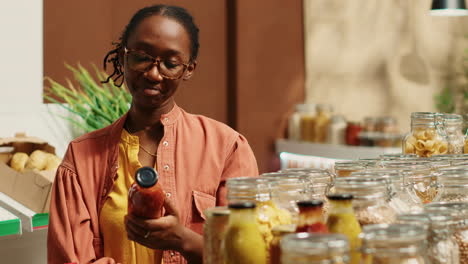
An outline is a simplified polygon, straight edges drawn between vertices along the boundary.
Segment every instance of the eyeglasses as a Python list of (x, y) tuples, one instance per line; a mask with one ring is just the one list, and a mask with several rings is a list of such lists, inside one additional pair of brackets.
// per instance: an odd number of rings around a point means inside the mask
[(127, 60), (128, 65), (130, 69), (141, 72), (146, 72), (150, 70), (154, 65), (156, 65), (160, 74), (164, 78), (174, 80), (181, 78), (185, 71), (189, 65), (188, 63), (183, 63), (179, 58), (175, 57), (165, 59), (155, 58), (141, 51), (132, 50), (125, 47), (124, 49)]

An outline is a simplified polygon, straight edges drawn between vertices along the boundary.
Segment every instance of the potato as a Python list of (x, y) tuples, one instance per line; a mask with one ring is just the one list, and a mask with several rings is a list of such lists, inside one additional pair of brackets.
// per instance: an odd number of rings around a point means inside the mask
[(33, 169), (42, 170), (46, 167), (49, 153), (39, 150), (34, 150), (36, 151), (32, 152), (26, 164), (26, 168), (29, 169)]
[(47, 163), (44, 170), (56, 170), (62, 161), (60, 158), (55, 155), (51, 154), (48, 155)]
[(12, 157), (10, 163), (10, 167), (15, 170), (19, 172), (22, 172), (25, 168), (25, 166), (28, 160), (29, 156), (25, 153), (21, 152), (16, 152)]

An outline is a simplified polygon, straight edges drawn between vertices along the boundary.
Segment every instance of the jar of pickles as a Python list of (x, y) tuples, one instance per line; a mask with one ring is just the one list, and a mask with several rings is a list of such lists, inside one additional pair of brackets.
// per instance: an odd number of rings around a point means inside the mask
[(435, 209), (435, 210), (440, 211), (440, 210), (453, 212), (452, 216), (454, 220), (454, 237), (458, 245), (460, 254), (460, 263), (468, 263), (468, 203), (458, 202), (437, 202), (435, 203), (427, 204), (425, 207), (425, 211), (430, 212)]
[(449, 211), (436, 210), (436, 211), (412, 214), (403, 214), (398, 216), (397, 222), (401, 224), (411, 224), (423, 227), (428, 231), (428, 247), (427, 252), (430, 263), (437, 264), (460, 264), (458, 244), (453, 236), (454, 226), (454, 219)]
[(203, 226), (203, 233), (204, 241), (203, 256), (205, 264), (220, 264), (224, 263), (224, 251), (222, 248), (222, 242), (229, 223), (229, 218), (230, 212), (228, 208), (223, 206), (224, 207), (215, 207), (207, 209), (204, 213), (206, 217), (206, 220)]
[(349, 244), (347, 239), (344, 235), (338, 234), (324, 234), (302, 233), (296, 233), (294, 234), (289, 234), (283, 237), (280, 242), (281, 252), (281, 263), (286, 264), (349, 264)]
[(427, 232), (423, 227), (405, 224), (395, 224), (385, 225), (370, 225), (363, 227), (363, 231), (361, 235), (362, 241), (362, 249), (363, 261), (360, 263), (371, 264), (379, 264), (383, 263), (400, 264), (429, 264), (426, 249)]
[(334, 170), (336, 175), (336, 177), (348, 177), (353, 172), (364, 170), (366, 169), (365, 164), (362, 163), (364, 162), (358, 161), (338, 161), (340, 162), (335, 162), (334, 166)]
[(354, 212), (361, 226), (372, 224), (392, 223), (395, 219), (397, 213), (394, 208), (390, 205), (390, 188), (385, 178), (367, 177), (363, 178), (359, 177), (346, 177), (344, 178), (337, 178), (334, 186), (331, 190), (331, 193), (336, 194), (352, 194), (354, 198), (353, 203)]
[(428, 112), (415, 112), (411, 114), (411, 131), (407, 134), (403, 140), (403, 153), (407, 154), (412, 152), (420, 157), (430, 157), (436, 154), (444, 154), (448, 153), (448, 144), (445, 133), (443, 129), (437, 114)]
[(272, 227), (283, 224), (291, 224), (291, 216), (289, 212), (283, 209), (280, 209), (275, 202), (271, 194), (276, 192), (274, 184), (271, 184), (272, 180), (267, 178), (257, 177), (242, 177), (238, 178), (231, 178), (227, 180), (227, 199), (229, 203), (233, 203), (252, 202), (256, 204), (256, 218), (259, 225), (259, 228), (266, 245), (269, 245), (273, 237), (271, 231)]
[(443, 119), (444, 129), (447, 136), (448, 146), (448, 154), (459, 154), (463, 153), (464, 149), (464, 140), (465, 142), (463, 131), (462, 133), (463, 127), (463, 119), (461, 115), (455, 114), (444, 114)]

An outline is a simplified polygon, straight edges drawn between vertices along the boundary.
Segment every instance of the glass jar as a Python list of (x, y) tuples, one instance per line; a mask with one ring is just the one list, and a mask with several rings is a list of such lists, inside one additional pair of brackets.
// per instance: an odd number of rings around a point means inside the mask
[(314, 142), (321, 143), (326, 143), (331, 119), (331, 117), (333, 110), (331, 105), (325, 104), (318, 104), (316, 108), (317, 108), (317, 115), (315, 123), (316, 129), (315, 138)]
[(363, 127), (363, 132), (376, 132), (377, 130), (377, 124), (378, 118), (374, 117), (366, 117), (364, 118)]
[(345, 235), (348, 239), (350, 247), (350, 264), (359, 264), (360, 254), (358, 250), (361, 245), (359, 235), (361, 232), (361, 228), (359, 223), (355, 215), (352, 204), (353, 196), (349, 194), (333, 194), (328, 196), (330, 203), (330, 208), (329, 217), (327, 220), (327, 227), (331, 233), (339, 233)]
[(299, 217), (296, 229), (296, 232), (323, 233), (328, 233), (328, 229), (326, 223), (325, 225), (325, 220), (323, 212), (323, 207), (324, 203), (320, 200), (304, 200), (302, 201), (298, 201), (297, 205), (299, 209)]
[(395, 220), (396, 212), (390, 204), (390, 190), (386, 179), (373, 177), (373, 178), (368, 177), (364, 178), (352, 177), (346, 178), (337, 178), (334, 186), (331, 190), (331, 193), (338, 194), (351, 194), (354, 196), (353, 205), (354, 211), (361, 226), (372, 224), (392, 223)]
[(275, 202), (271, 194), (275, 192), (275, 185), (271, 184), (272, 180), (267, 178), (257, 177), (241, 177), (239, 178), (232, 178), (228, 179), (226, 184), (227, 188), (227, 197), (228, 203), (251, 202), (256, 203), (256, 218), (259, 225), (259, 228), (266, 245), (270, 244), (272, 237), (271, 228), (277, 225), (286, 224), (291, 224), (291, 216), (289, 212), (283, 209), (280, 209)]
[(300, 130), (300, 139), (303, 141), (309, 142), (313, 142), (315, 140), (316, 134), (316, 108), (315, 104), (303, 104), (298, 106), (298, 108), (300, 115), (300, 126), (299, 124)]
[(462, 131), (463, 129), (463, 119), (461, 115), (455, 114), (443, 114), (443, 122), (445, 133), (446, 131), (448, 146), (448, 154), (462, 154), (464, 150), (464, 135)]
[(468, 202), (468, 169), (463, 169), (465, 170), (459, 169), (461, 170), (444, 170), (440, 171), (437, 177), (437, 185), (438, 191), (435, 201), (446, 202)]
[(345, 139), (347, 145), (355, 146), (359, 146), (360, 145), (359, 138), (359, 134), (361, 133), (362, 129), (362, 127), (360, 123), (358, 122), (349, 122), (347, 123)]
[(315, 117), (315, 105), (301, 104), (296, 104), (295, 107), (295, 111), (290, 117), (288, 123), (288, 139), (298, 141), (302, 140), (301, 139), (301, 134), (302, 136), (301, 128), (302, 116), (306, 116)]
[(337, 145), (345, 145), (345, 137), (346, 129), (347, 125), (346, 120), (342, 115), (335, 115), (331, 117), (329, 129), (327, 139), (327, 143)]
[(271, 193), (273, 201), (278, 208), (279, 209), (285, 211), (289, 217), (289, 219), (282, 219), (283, 224), (297, 223), (299, 211), (299, 209), (297, 206), (297, 202), (303, 200), (311, 199), (312, 195), (312, 190), (307, 188), (311, 184), (300, 176), (290, 175), (291, 176), (277, 177), (271, 183), (273, 187)]
[(222, 242), (229, 222), (229, 218), (230, 212), (227, 207), (222, 207), (216, 207), (210, 208), (204, 211), (205, 217), (206, 215), (206, 220), (203, 226), (203, 237), (204, 243), (203, 254), (204, 262), (202, 263), (209, 264), (224, 264), (224, 252), (222, 248)]
[(241, 202), (239, 203), (229, 203), (230, 214), (228, 227), (223, 240), (224, 250), (224, 264), (250, 263), (267, 263), (267, 245), (263, 239), (256, 220), (255, 203), (249, 202)]
[(334, 169), (336, 177), (348, 177), (353, 172), (364, 170), (366, 169), (365, 164), (364, 166), (363, 162), (357, 161), (337, 161), (339, 162), (335, 162)]
[(459, 250), (458, 245), (453, 236), (454, 220), (450, 213), (440, 211), (437, 211), (413, 214), (408, 214), (398, 215), (397, 222), (401, 224), (410, 224), (424, 227), (428, 232), (428, 246), (427, 253), (431, 264), (460, 264), (459, 255)]
[(468, 263), (468, 204), (459, 202), (437, 202), (425, 205), (425, 211), (431, 212), (432, 209), (441, 210), (453, 212), (452, 216), (453, 216), (455, 224), (454, 225), (454, 237), (458, 245), (460, 254), (460, 263)]
[(295, 233), (295, 229), (296, 229), (295, 225), (280, 225), (273, 227), (272, 231), (273, 237), (273, 238), (270, 245), (270, 264), (281, 264), (281, 254), (280, 241), (284, 236), (288, 234)]
[(441, 127), (441, 124), (436, 113), (424, 112), (415, 112), (411, 114), (411, 131), (404, 137), (402, 146), (404, 154), (413, 153), (421, 157), (430, 157), (436, 154), (446, 154), (448, 151), (448, 144), (446, 138), (445, 133)]
[(400, 264), (429, 264), (426, 251), (427, 245), (426, 247), (427, 232), (423, 227), (412, 225), (400, 224), (385, 225), (370, 225), (363, 227), (363, 231), (361, 235), (362, 241), (362, 247), (363, 261), (360, 263), (371, 264), (379, 264), (383, 263)]
[(349, 263), (349, 246), (347, 238), (343, 235), (339, 234), (323, 234), (301, 233), (297, 233), (293, 234), (289, 234), (283, 237), (280, 242), (281, 252), (281, 264), (345, 264)]
[(393, 134), (397, 133), (398, 129), (397, 124), (397, 120), (393, 117), (388, 116), (386, 117), (382, 117), (378, 118), (376, 126), (376, 130), (379, 132), (386, 134)]

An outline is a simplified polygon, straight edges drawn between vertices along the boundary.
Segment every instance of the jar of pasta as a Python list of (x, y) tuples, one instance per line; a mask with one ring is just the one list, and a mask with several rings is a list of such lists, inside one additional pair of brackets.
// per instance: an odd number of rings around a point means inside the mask
[(204, 263), (209, 264), (220, 264), (224, 263), (224, 251), (222, 248), (222, 243), (229, 221), (229, 216), (230, 212), (228, 208), (223, 206), (224, 207), (215, 207), (207, 209), (204, 213), (206, 218), (203, 228), (204, 245), (203, 252)]
[(443, 114), (443, 123), (445, 132), (446, 132), (448, 144), (448, 154), (460, 154), (464, 152), (465, 139), (462, 131), (463, 129), (463, 119), (461, 115), (455, 114)]
[(366, 167), (364, 163), (360, 161), (338, 161), (340, 162), (335, 162), (334, 167), (334, 169), (336, 177), (348, 177), (353, 172), (364, 170), (366, 169)]
[(429, 264), (426, 249), (427, 232), (423, 227), (409, 224), (393, 224), (389, 225), (385, 224), (382, 225), (370, 225), (363, 227), (363, 231), (361, 235), (362, 241), (362, 251), (363, 259), (361, 263), (370, 264), (390, 263), (393, 264)]
[(435, 202), (437, 203), (432, 203), (425, 206), (425, 211), (430, 212), (435, 209), (438, 211), (448, 211), (453, 212), (452, 217), (453, 215), (455, 223), (454, 226), (454, 237), (458, 245), (460, 254), (460, 263), (468, 263), (468, 203), (454, 202)]
[(288, 263), (301, 264), (349, 264), (349, 245), (348, 240), (344, 235), (338, 234), (325, 234), (303, 233), (296, 233), (294, 234), (289, 234), (283, 237), (280, 242), (281, 252), (281, 263), (290, 264)]
[(233, 203), (252, 202), (256, 204), (256, 218), (259, 228), (266, 245), (269, 245), (273, 236), (271, 230), (274, 226), (284, 224), (291, 224), (291, 214), (286, 210), (280, 209), (275, 202), (271, 194), (275, 192), (275, 187), (272, 183), (271, 185), (272, 179), (260, 177), (242, 177), (238, 178), (231, 178), (227, 180), (227, 199), (229, 203)]
[(454, 226), (455, 223), (451, 213), (444, 210), (434, 210), (430, 212), (406, 214), (398, 215), (397, 222), (401, 224), (411, 224), (423, 227), (428, 230), (428, 247), (427, 251), (429, 260), (434, 264), (460, 264), (459, 253), (459, 248), (457, 243), (453, 236)]
[(333, 110), (331, 105), (325, 104), (318, 104), (317, 107), (317, 111), (316, 124), (315, 122), (316, 128), (315, 138), (314, 142), (321, 143), (326, 143), (328, 139), (327, 139), (331, 118), (332, 112)]
[(309, 142), (313, 142), (315, 140), (316, 136), (316, 105), (314, 104), (303, 104), (298, 106), (298, 109), (300, 113), (300, 120), (299, 124), (300, 130), (300, 139), (303, 141)]
[(411, 131), (404, 137), (402, 146), (404, 154), (413, 153), (421, 157), (430, 157), (437, 154), (444, 154), (448, 153), (448, 144), (446, 138), (445, 132), (443, 132), (442, 126), (436, 113), (424, 112), (415, 112), (411, 114)]
[(356, 216), (361, 226), (373, 224), (393, 223), (397, 213), (394, 208), (390, 205), (390, 194), (391, 190), (386, 179), (377, 177), (347, 177), (343, 178), (337, 178), (334, 187), (329, 191), (333, 194), (350, 194), (354, 197), (353, 202), (353, 208)]

